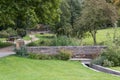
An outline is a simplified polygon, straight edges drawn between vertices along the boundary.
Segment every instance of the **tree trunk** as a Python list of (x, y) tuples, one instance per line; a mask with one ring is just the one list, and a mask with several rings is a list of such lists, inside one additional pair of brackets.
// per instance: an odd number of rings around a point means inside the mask
[(92, 31), (89, 33), (91, 33), (93, 40), (95, 46), (97, 44), (96, 37), (96, 31)]

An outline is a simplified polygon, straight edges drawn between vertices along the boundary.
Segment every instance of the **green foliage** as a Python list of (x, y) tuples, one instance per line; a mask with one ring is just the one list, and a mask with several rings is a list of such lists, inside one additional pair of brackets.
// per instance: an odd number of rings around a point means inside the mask
[(67, 46), (71, 44), (73, 42), (69, 41), (71, 40), (69, 39), (65, 36), (58, 36), (60, 37), (56, 37), (52, 40), (51, 45), (52, 46)]
[(7, 46), (12, 46), (12, 43), (5, 42), (1, 42), (0, 40), (0, 48), (9, 47)]
[(15, 48), (16, 55), (25, 57), (28, 53), (27, 54), (27, 50), (26, 46), (21, 46), (20, 49)]
[(27, 45), (30, 46), (78, 46), (82, 43), (81, 42), (79, 39), (73, 38), (70, 37), (70, 38), (66, 36), (55, 36), (55, 34), (48, 34), (40, 35), (42, 34), (38, 34), (35, 36), (39, 38), (39, 40), (38, 41), (32, 42)]
[(13, 36), (17, 35), (17, 33), (14, 29), (10, 28), (8, 28), (5, 30), (0, 31), (0, 37), (3, 38), (8, 38), (9, 36)]
[(27, 35), (22, 38), (25, 40), (31, 40), (31, 37), (28, 35)]
[(34, 42), (30, 42), (32, 43), (27, 44), (27, 46), (39, 46)]
[[(61, 12), (59, 8), (61, 0), (16, 0), (18, 1), (14, 0), (3, 0), (5, 1), (0, 1), (0, 18), (1, 16), (0, 21), (0, 26), (2, 26), (2, 29), (8, 26), (5, 25), (10, 25), (14, 27), (11, 27), (15, 29), (20, 28), (22, 28), (27, 29), (25, 28), (35, 27), (33, 26), (39, 23), (46, 24), (53, 24), (58, 21), (59, 21), (59, 16)], [(52, 15), (51, 13), (52, 11)]]
[(58, 60), (69, 60), (71, 58), (72, 54), (70, 51), (65, 50), (61, 50), (57, 53), (59, 54), (47, 54), (43, 53), (45, 54), (41, 53), (42, 54), (34, 53), (29, 53), (28, 58), (34, 59), (45, 60), (57, 59)]
[(109, 61), (107, 58), (105, 61), (104, 59), (103, 66), (107, 67), (111, 67), (114, 66), (114, 62), (113, 61)]
[(26, 30), (24, 29), (17, 29), (17, 33), (20, 37), (24, 37), (26, 34)]
[(79, 41), (78, 43), (76, 39), (76, 42), (74, 42), (74, 38), (69, 38), (66, 36), (60, 36), (53, 38), (53, 40), (51, 42), (51, 46), (70, 46), (74, 45), (72, 46), (76, 45), (80, 45)]
[(28, 58), (35, 59), (43, 60), (47, 60), (54, 59), (54, 56), (53, 55), (43, 54), (31, 53), (29, 53)]
[(103, 63), (106, 58), (107, 57), (101, 56), (98, 57), (91, 62), (98, 65), (103, 65)]
[(89, 31), (90, 32), (94, 42), (94, 44), (97, 44), (96, 39), (96, 34), (98, 29), (102, 29), (100, 28), (108, 24), (108, 22), (113, 25), (117, 20), (118, 18), (117, 11), (115, 7), (109, 3), (108, 3), (104, 0), (85, 0), (84, 3), (84, 5), (81, 13), (83, 14), (78, 18), (78, 19), (76, 23), (77, 28), (78, 27), (77, 29), (79, 33), (79, 30), (82, 30), (84, 33)]
[(108, 49), (106, 49), (108, 50), (101, 55), (101, 56), (105, 56), (108, 61), (113, 62), (111, 63), (115, 65), (113, 66), (120, 66), (120, 61), (119, 63), (120, 59), (120, 48), (118, 49), (117, 49), (114, 47)]
[(72, 34), (75, 32), (74, 31), (74, 29), (77, 27), (74, 26), (74, 22), (75, 24), (77, 17), (78, 19), (78, 15), (79, 17), (81, 13), (81, 0), (62, 0), (61, 6), (60, 6), (62, 13), (60, 16), (60, 22), (56, 23), (56, 27), (53, 28), (53, 31), (58, 35), (64, 35), (71, 36), (76, 36)]
[(59, 54), (56, 55), (56, 58), (60, 60), (68, 60), (72, 57), (72, 53), (70, 51), (62, 49), (63, 50), (59, 50)]
[(106, 66), (110, 66), (108, 67), (115, 66), (120, 66), (120, 46), (119, 46), (114, 43), (112, 43), (112, 46), (110, 43), (109, 47), (110, 48), (108, 48), (101, 54), (99, 58), (98, 58), (94, 61), (92, 62), (96, 64), (96, 61), (99, 65)]

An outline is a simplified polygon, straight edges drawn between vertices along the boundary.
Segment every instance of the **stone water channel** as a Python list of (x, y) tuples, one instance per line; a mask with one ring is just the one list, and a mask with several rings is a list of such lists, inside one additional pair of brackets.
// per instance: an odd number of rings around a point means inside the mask
[(83, 65), (84, 66), (89, 68), (93, 70), (98, 72), (99, 71), (111, 74), (115, 75), (120, 76), (120, 71), (118, 71), (105, 67), (99, 65), (93, 64), (91, 63), (92, 59), (88, 59), (82, 58), (80, 59), (74, 58), (69, 60), (76, 60), (74, 61), (78, 60), (76, 61), (81, 61), (81, 62)]

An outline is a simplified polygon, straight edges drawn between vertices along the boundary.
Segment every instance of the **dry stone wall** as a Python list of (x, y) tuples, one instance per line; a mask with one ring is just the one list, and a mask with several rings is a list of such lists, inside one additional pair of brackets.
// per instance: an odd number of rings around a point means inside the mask
[(81, 57), (79, 56), (83, 57), (87, 57), (85, 56), (90, 57), (92, 56), (92, 58), (95, 53), (95, 56), (99, 55), (101, 52), (102, 51), (107, 48), (104, 46), (39, 46), (37, 47), (27, 47), (28, 52), (36, 53), (41, 54), (58, 54), (60, 50), (64, 50), (62, 49), (67, 50), (72, 52), (70, 53), (72, 53), (74, 57), (78, 56)]

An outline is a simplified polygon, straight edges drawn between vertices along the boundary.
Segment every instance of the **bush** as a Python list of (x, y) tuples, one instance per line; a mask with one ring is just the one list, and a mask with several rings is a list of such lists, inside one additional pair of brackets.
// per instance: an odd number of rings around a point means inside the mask
[(108, 67), (110, 67), (114, 66), (114, 62), (112, 61), (110, 61), (107, 59), (103, 61), (103, 66)]
[(52, 55), (46, 54), (41, 53), (43, 54), (31, 53), (30, 52), (28, 57), (33, 59), (46, 60), (54, 59), (61, 60), (69, 60), (71, 57), (71, 52), (63, 50), (60, 50), (58, 54), (50, 54)]
[(30, 53), (29, 54), (28, 58), (34, 59), (45, 60), (54, 59), (54, 57), (52, 55), (42, 54)]
[(12, 45), (12, 43), (5, 42), (1, 42), (0, 40), (0, 48), (2, 48), (7, 47)]
[(107, 57), (101, 56), (98, 57), (91, 62), (98, 65), (103, 65), (103, 63), (106, 58)]
[(26, 30), (22, 29), (17, 29), (17, 33), (20, 37), (24, 37), (27, 33), (26, 34)]
[(104, 66), (110, 66), (108, 67), (115, 66), (120, 66), (120, 48), (112, 47), (113, 48), (109, 48), (102, 53), (97, 59), (93, 60), (93, 63)]
[(70, 51), (62, 49), (63, 50), (59, 50), (59, 54), (56, 55), (56, 58), (60, 60), (69, 60), (71, 58), (72, 54)]
[(38, 45), (34, 42), (30, 42), (32, 43), (27, 44), (27, 46), (36, 46)]
[(101, 56), (105, 56), (106, 58), (107, 59), (109, 60), (107, 61), (112, 61), (115, 67), (116, 66), (120, 66), (120, 49), (118, 48), (119, 49), (112, 47), (114, 48), (109, 48), (104, 52), (103, 53)]
[(73, 38), (69, 38), (66, 36), (57, 36), (59, 37), (54, 37), (52, 41), (51, 42), (51, 46), (70, 46), (79, 45), (79, 41), (78, 43), (76, 39), (76, 43), (75, 40)]
[(21, 56), (26, 56), (27, 54), (27, 50), (26, 46), (23, 46), (19, 49), (17, 49), (15, 48), (16, 55)]
[(0, 31), (0, 38), (8, 38), (6, 37), (17, 35), (17, 33), (14, 29), (10, 28), (8, 28), (8, 29)]

